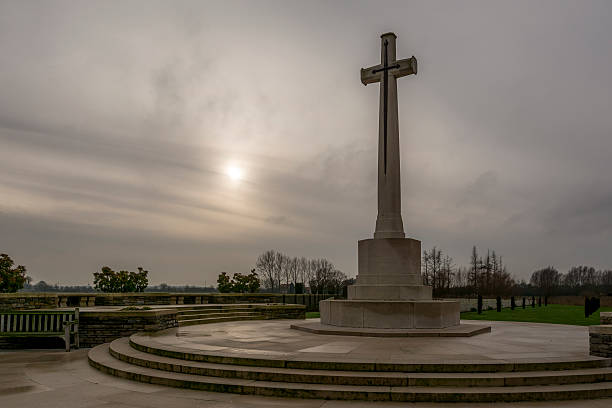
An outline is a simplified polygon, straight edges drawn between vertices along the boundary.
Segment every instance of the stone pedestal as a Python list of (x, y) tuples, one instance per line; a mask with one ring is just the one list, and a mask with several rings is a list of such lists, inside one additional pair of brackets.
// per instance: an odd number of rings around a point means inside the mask
[(386, 300), (326, 300), (319, 303), (322, 324), (345, 327), (362, 328), (397, 329), (440, 329), (459, 325), (460, 308), (458, 301), (434, 300), (404, 300), (400, 301)]
[(432, 292), (431, 287), (423, 285), (420, 269), (421, 245), (420, 241), (409, 238), (386, 238), (384, 239), (366, 239), (358, 242), (358, 273), (356, 284), (348, 287), (348, 299), (373, 300), (423, 300), (432, 298)]
[(348, 300), (327, 300), (319, 302), (321, 324), (340, 327), (390, 329), (441, 329), (460, 325), (460, 305), (458, 301), (432, 299), (432, 288), (422, 284), (421, 267), (421, 241), (409, 238), (378, 238), (358, 241), (358, 274), (355, 285), (348, 287)]

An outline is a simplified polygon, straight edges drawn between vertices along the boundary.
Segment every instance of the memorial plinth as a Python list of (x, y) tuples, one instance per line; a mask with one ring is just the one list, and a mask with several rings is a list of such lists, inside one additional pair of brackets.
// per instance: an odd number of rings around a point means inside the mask
[(326, 300), (320, 302), (321, 325), (351, 328), (403, 329), (442, 329), (459, 325), (460, 305), (458, 301), (432, 300), (432, 287), (423, 285), (421, 273), (421, 241), (405, 237), (401, 212), (401, 196), (398, 111), (396, 78), (418, 73), (416, 57), (402, 60), (396, 60), (396, 36), (392, 32), (381, 35), (381, 64), (361, 70), (361, 80), (364, 85), (380, 82), (380, 94), (378, 158), (378, 215), (373, 239), (365, 239), (358, 242), (358, 275), (355, 284), (348, 287), (348, 300)]

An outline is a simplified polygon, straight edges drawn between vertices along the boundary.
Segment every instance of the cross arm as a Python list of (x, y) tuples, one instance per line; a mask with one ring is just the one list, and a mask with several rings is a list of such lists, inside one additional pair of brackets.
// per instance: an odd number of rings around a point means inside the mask
[(381, 74), (379, 71), (383, 66), (381, 64), (367, 68), (361, 68), (361, 81), (363, 85), (379, 82), (381, 81)]
[(413, 55), (411, 58), (400, 60), (394, 63), (400, 66), (396, 69), (389, 72), (398, 78), (404, 76), (413, 74), (417, 75), (417, 61)]
[(381, 64), (366, 68), (361, 68), (361, 82), (365, 85), (373, 83), (380, 82), (382, 73), (386, 70), (392, 75), (397, 78), (417, 73), (417, 60), (413, 55), (412, 58), (395, 61), (386, 68)]

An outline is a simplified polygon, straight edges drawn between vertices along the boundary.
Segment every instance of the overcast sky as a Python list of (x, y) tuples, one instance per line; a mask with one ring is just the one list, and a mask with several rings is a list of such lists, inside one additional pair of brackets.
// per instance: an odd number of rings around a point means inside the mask
[[(33, 279), (62, 284), (87, 284), (102, 266), (132, 270), (141, 265), (149, 270), (152, 284), (212, 284), (220, 272), (248, 272), (261, 252), (272, 248), (294, 256), (326, 257), (349, 276), (356, 276), (357, 240), (372, 237), (376, 215), (376, 173), (378, 118), (378, 85), (362, 86), (358, 70), (379, 63), (380, 33), (396, 32), (398, 58), (418, 57), (419, 74), (398, 80), (402, 174), (403, 218), (407, 236), (422, 240), (425, 249), (436, 245), (453, 257), (456, 264), (467, 265), (471, 247), (496, 249), (516, 278), (527, 278), (534, 269), (553, 264), (563, 272), (577, 263), (612, 269), (612, 2), (600, 1), (217, 1), (0, 1), (0, 250), (26, 266)], [(227, 176), (229, 168), (242, 169), (241, 181)]]

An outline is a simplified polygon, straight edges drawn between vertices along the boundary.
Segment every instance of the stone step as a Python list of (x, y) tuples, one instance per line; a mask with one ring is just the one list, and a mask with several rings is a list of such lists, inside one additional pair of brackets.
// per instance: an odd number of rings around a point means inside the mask
[(203, 376), (157, 370), (133, 365), (114, 358), (109, 352), (109, 344), (104, 344), (95, 347), (89, 351), (88, 357), (90, 365), (106, 373), (119, 377), (142, 382), (174, 387), (219, 392), (282, 397), (352, 400), (415, 402), (500, 402), (546, 400), (592, 399), (612, 396), (612, 383), (606, 382), (587, 384), (575, 384), (507, 387), (422, 387), (414, 386), (400, 387), (378, 386), (362, 386), (296, 383), (286, 383)]
[(238, 305), (198, 305), (186, 306), (178, 307), (177, 310), (181, 312), (186, 311), (192, 311), (213, 310), (224, 310), (247, 309), (251, 309), (249, 310), (255, 309), (255, 305), (245, 305), (242, 304)]
[(256, 311), (247, 309), (241, 310), (243, 309), (237, 309), (235, 310), (229, 310), (225, 311), (221, 310), (199, 311), (181, 312), (177, 314), (177, 318), (184, 318), (194, 316), (208, 316), (212, 317), (229, 315), (240, 314), (250, 315), (255, 314), (260, 314)]
[(110, 345), (109, 352), (113, 357), (131, 364), (159, 370), (204, 376), (242, 379), (262, 381), (305, 383), (316, 384), (358, 385), (373, 386), (435, 386), (458, 387), (474, 387), (543, 385), (588, 383), (612, 381), (612, 368), (603, 368), (561, 371), (482, 373), (419, 373), (375, 372), (369, 373), (349, 371), (308, 370), (231, 365), (188, 361), (153, 355), (136, 350), (130, 346), (128, 337), (114, 340)]
[(199, 350), (187, 351), (183, 348), (176, 347), (156, 342), (146, 334), (138, 333), (130, 336), (130, 345), (137, 350), (151, 354), (178, 359), (211, 363), (250, 366), (288, 368), (312, 370), (353, 371), (384, 372), (462, 373), (524, 372), (529, 371), (553, 371), (603, 368), (611, 366), (612, 359), (588, 356), (578, 359), (543, 361), (499, 362), (479, 362), (469, 363), (465, 362), (431, 363), (427, 362), (401, 363), (379, 361), (375, 362), (369, 361), (326, 360), (316, 359), (311, 360), (287, 359), (272, 357), (262, 357), (224, 351), (217, 351)]
[(238, 315), (233, 316), (233, 315), (218, 317), (203, 317), (199, 318), (177, 319), (180, 326), (184, 326), (205, 324), (225, 322), (243, 320), (261, 320), (265, 319), (265, 316), (258, 314), (244, 316)]

